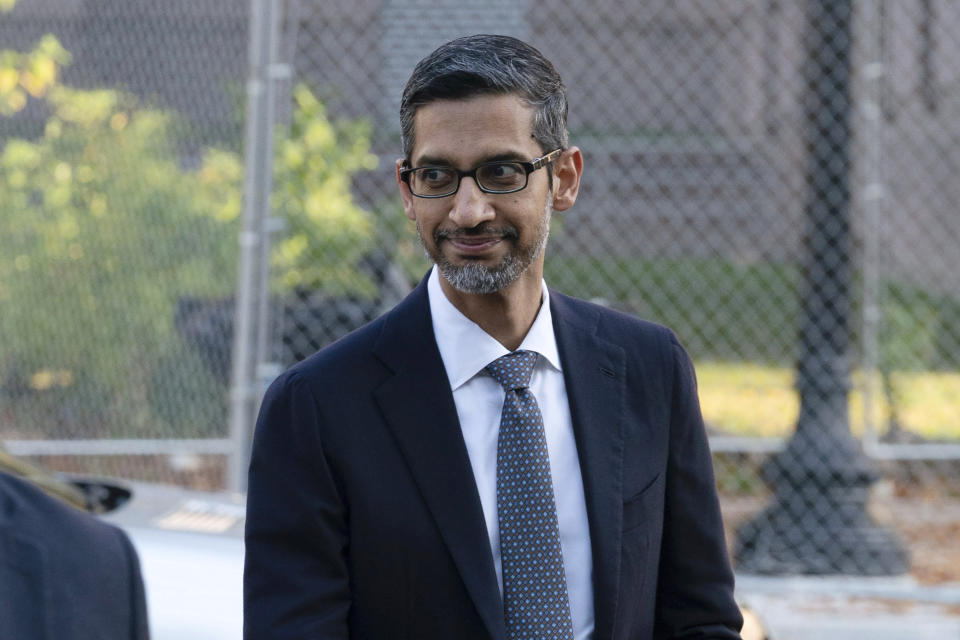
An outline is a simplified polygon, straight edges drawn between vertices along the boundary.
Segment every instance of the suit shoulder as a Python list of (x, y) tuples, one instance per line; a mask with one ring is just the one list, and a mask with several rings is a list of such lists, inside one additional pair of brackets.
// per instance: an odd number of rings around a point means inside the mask
[(555, 305), (562, 309), (565, 314), (575, 317), (596, 317), (599, 324), (599, 329), (603, 334), (628, 336), (632, 339), (641, 339), (679, 345), (679, 341), (672, 329), (657, 323), (599, 304), (570, 296), (551, 290), (550, 292), (551, 300), (555, 300)]
[(376, 343), (383, 329), (388, 313), (381, 316), (327, 345), (311, 355), (290, 367), (274, 380), (267, 391), (265, 399), (284, 394), (298, 388), (306, 388), (316, 391), (323, 389), (333, 390), (339, 385), (354, 381), (367, 379), (375, 374), (379, 368), (372, 354)]
[(325, 346), (290, 368), (287, 373), (295, 377), (312, 378), (319, 374), (334, 372), (343, 372), (344, 367), (348, 367), (356, 363), (358, 358), (371, 353), (385, 322), (388, 314), (384, 314), (333, 342)]
[(26, 535), (45, 538), (53, 531), (69, 532), (73, 545), (81, 544), (85, 547), (125, 547), (128, 543), (125, 533), (115, 526), (100, 520), (91, 514), (79, 510), (56, 499), (24, 479), (0, 472), (0, 491), (4, 516), (16, 522), (16, 530)]
[(640, 368), (640, 377), (650, 379), (671, 379), (679, 363), (686, 362), (689, 358), (673, 330), (663, 325), (597, 304), (568, 296), (551, 291), (551, 302), (563, 322), (587, 334), (608, 342), (623, 350), (629, 364)]
[[(53, 637), (98, 638), (148, 638), (145, 596), (137, 553), (127, 534), (119, 528), (53, 498), (23, 479), (0, 472), (0, 525), (0, 542), (16, 550), (15, 564), (19, 560), (22, 571), (16, 588), (20, 594), (45, 593), (49, 607), (36, 609)], [(4, 575), (0, 571), (0, 592), (4, 591)], [(15, 637), (35, 637), (29, 633)]]

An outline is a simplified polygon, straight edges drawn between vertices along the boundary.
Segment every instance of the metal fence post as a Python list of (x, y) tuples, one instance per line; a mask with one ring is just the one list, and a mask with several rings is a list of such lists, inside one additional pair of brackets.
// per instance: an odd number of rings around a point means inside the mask
[(863, 354), (861, 363), (864, 413), (864, 449), (869, 453), (875, 448), (879, 437), (878, 416), (876, 410), (879, 365), (880, 283), (880, 226), (882, 222), (886, 187), (883, 162), (884, 128), (882, 109), (882, 90), (885, 71), (883, 57), (883, 13), (879, 3), (870, 3), (862, 9), (867, 33), (867, 62), (863, 65), (864, 103), (860, 113), (865, 131), (862, 136), (864, 157), (863, 218), (863, 254), (862, 263), (863, 285), (861, 346)]
[(264, 321), (260, 310), (263, 297), (269, 295), (263, 273), (268, 267), (268, 253), (264, 248), (269, 239), (266, 223), (269, 217), (272, 185), (274, 111), (275, 95), (272, 68), (276, 61), (279, 30), (279, 13), (275, 0), (251, 0), (250, 18), (249, 65), (245, 138), (244, 197), (242, 227), (239, 237), (238, 279), (233, 340), (229, 427), (232, 450), (229, 461), (227, 484), (231, 491), (244, 491), (246, 484), (246, 471), (255, 416), (261, 393), (257, 368), (259, 323)]

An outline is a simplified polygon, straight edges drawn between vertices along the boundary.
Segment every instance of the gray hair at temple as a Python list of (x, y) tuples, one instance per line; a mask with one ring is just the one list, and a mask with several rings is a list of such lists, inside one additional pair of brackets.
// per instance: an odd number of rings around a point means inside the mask
[(434, 101), (464, 99), (481, 95), (516, 94), (534, 108), (532, 132), (544, 153), (567, 146), (567, 106), (566, 90), (558, 73), (550, 61), (535, 48), (513, 37), (498, 35), (473, 35), (451, 41), (439, 47), (416, 65), (405, 87), (401, 101), (400, 114), (403, 154), (409, 163), (414, 145), (414, 116), (418, 108)]

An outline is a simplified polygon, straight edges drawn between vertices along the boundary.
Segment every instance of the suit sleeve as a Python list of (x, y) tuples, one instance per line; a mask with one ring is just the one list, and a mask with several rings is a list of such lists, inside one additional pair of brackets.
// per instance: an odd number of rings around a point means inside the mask
[(134, 640), (148, 640), (149, 636), (147, 608), (143, 581), (138, 556), (130, 540), (122, 530), (116, 529), (117, 533), (120, 539), (120, 543), (127, 560), (130, 603), (129, 607), (130, 615), (130, 628), (129, 639)]
[(346, 512), (326, 459), (321, 441), (318, 407), (308, 385), (294, 373), (286, 373), (273, 384), (265, 396), (257, 423), (249, 472), (244, 580), (244, 636), (246, 640), (307, 638), (344, 639), (348, 637), (347, 619), (350, 601), (348, 569), (346, 559), (347, 539)]
[(728, 639), (740, 638), (742, 617), (733, 595), (734, 579), (726, 547), (710, 452), (698, 400), (694, 370), (688, 355), (673, 337), (671, 346), (673, 366), (671, 404), (670, 437), (667, 467), (663, 539), (660, 562), (655, 635), (659, 638), (705, 638)]

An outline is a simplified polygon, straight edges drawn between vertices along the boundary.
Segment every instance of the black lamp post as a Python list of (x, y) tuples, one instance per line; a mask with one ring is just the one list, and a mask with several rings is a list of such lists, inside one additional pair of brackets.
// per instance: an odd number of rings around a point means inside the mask
[(809, 22), (807, 50), (805, 117), (808, 159), (806, 215), (806, 258), (796, 379), (801, 404), (797, 428), (784, 450), (769, 459), (762, 469), (763, 479), (773, 491), (773, 501), (764, 511), (739, 529), (735, 554), (739, 570), (753, 573), (890, 575), (904, 573), (908, 567), (907, 555), (896, 535), (872, 522), (866, 508), (870, 487), (878, 475), (850, 433), (848, 413), (850, 328), (852, 272), (850, 213), (850, 93), (852, 0), (808, 0)]

